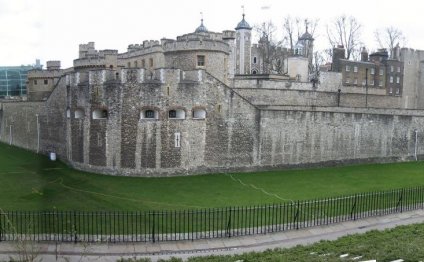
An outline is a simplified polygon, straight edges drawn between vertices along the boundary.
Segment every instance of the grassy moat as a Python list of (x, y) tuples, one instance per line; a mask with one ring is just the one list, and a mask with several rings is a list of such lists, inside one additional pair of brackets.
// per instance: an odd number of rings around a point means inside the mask
[(52, 162), (47, 157), (4, 144), (0, 144), (0, 208), (4, 210), (45, 210), (49, 209), (68, 210), (174, 210), (234, 206), (244, 206), (277, 203), (292, 200), (312, 199), (405, 187), (424, 185), (424, 162), (415, 162), (384, 164), (372, 164), (313, 169), (244, 173), (216, 174), (194, 176), (154, 178), (120, 177), (88, 173), (75, 170), (58, 161)]

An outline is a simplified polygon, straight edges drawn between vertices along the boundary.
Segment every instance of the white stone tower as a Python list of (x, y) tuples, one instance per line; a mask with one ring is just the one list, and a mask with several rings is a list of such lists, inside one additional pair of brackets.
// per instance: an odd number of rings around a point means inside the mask
[(250, 74), (251, 54), (251, 32), (252, 28), (245, 20), (245, 15), (243, 11), (242, 21), (240, 21), (235, 29), (236, 31), (236, 54), (235, 56), (236, 74)]
[(304, 34), (298, 39), (298, 45), (303, 47), (303, 52), (298, 54), (301, 55), (307, 58), (308, 58), (308, 62), (309, 68), (310, 70), (312, 68), (313, 56), (313, 45), (314, 39), (310, 33), (308, 31), (308, 23), (309, 22), (305, 21), (306, 30)]

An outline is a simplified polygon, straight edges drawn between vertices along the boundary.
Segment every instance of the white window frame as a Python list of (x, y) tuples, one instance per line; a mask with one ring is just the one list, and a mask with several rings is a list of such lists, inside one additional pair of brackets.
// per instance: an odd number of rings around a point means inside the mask
[[(168, 111), (168, 119), (173, 120), (182, 120), (186, 118), (186, 115), (184, 110), (182, 109), (171, 109), (169, 110)], [(171, 111), (174, 110), (176, 111), (176, 116), (174, 117), (170, 117), (170, 111)]]
[[(159, 114), (158, 110), (157, 110), (150, 108), (145, 108), (147, 109), (143, 109), (140, 113), (140, 119), (145, 120), (155, 120), (159, 119)], [(146, 112), (150, 110), (154, 112), (154, 116), (153, 118), (147, 117), (146, 116)]]
[(390, 76), (389, 82), (392, 83), (393, 83), (393, 76)]
[(400, 76), (396, 77), (396, 83), (399, 84), (400, 84), (400, 77), (398, 77)]
[(354, 66), (354, 73), (357, 73), (358, 71), (358, 67), (356, 66)]
[(107, 119), (108, 117), (108, 111), (105, 109), (97, 109), (93, 110), (92, 114), (92, 118), (93, 120), (102, 119)]
[(193, 109), (193, 119), (205, 119), (206, 117), (206, 110), (202, 108), (195, 108), (197, 109)]
[(84, 118), (84, 110), (82, 109), (76, 109), (74, 112), (74, 118), (76, 119), (80, 119)]
[(350, 65), (346, 65), (345, 67), (345, 71), (348, 72), (350, 72)]
[(369, 74), (374, 75), (375, 73), (375, 68), (371, 68), (371, 73)]

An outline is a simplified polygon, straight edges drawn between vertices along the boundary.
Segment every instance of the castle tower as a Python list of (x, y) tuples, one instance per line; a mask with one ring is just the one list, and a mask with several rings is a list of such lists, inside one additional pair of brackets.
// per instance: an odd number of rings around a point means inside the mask
[(312, 68), (313, 52), (313, 43), (314, 39), (310, 33), (308, 31), (308, 23), (307, 21), (305, 22), (306, 26), (306, 30), (304, 34), (298, 39), (298, 42), (299, 46), (303, 46), (303, 50), (302, 55), (307, 58), (308, 58), (309, 68)]
[(252, 28), (245, 20), (245, 15), (243, 12), (242, 17), (242, 21), (240, 21), (235, 29), (236, 31), (236, 54), (235, 56), (236, 74), (250, 74), (251, 50), (251, 32)]

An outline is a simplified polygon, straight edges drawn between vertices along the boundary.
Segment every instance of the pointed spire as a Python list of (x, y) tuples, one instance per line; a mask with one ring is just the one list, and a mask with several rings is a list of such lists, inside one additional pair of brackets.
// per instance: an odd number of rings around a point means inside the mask
[(244, 5), (240, 6), (242, 7), (242, 21), (238, 23), (237, 27), (235, 29), (237, 30), (242, 29), (246, 29), (251, 30), (252, 28), (245, 20), (245, 12)]

